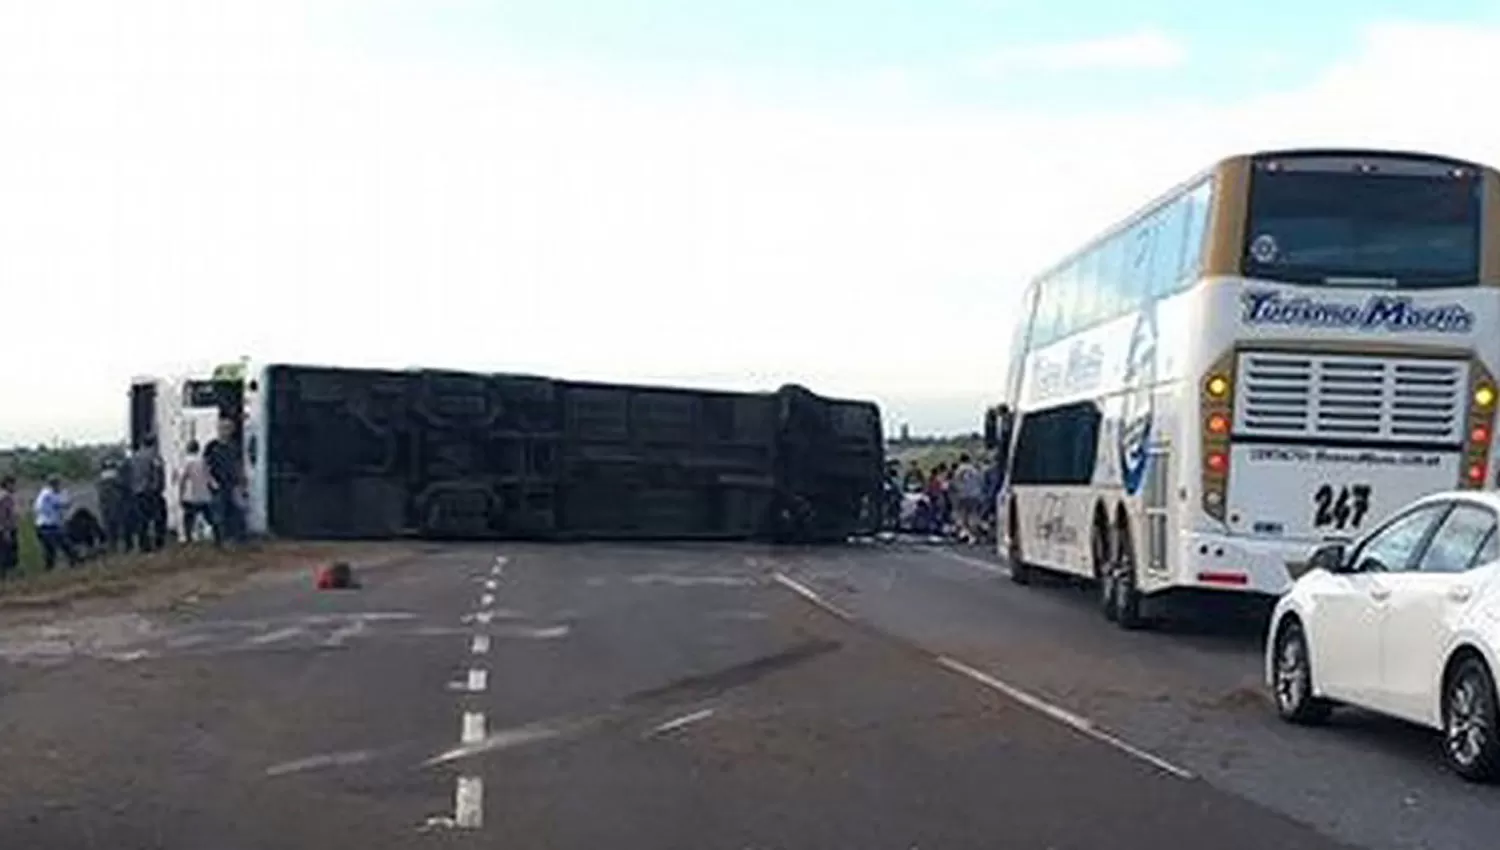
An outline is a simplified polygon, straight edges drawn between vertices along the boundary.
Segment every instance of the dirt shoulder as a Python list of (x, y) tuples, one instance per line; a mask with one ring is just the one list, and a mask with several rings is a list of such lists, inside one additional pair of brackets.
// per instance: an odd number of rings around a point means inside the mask
[(178, 545), (158, 553), (114, 555), (72, 569), (61, 567), (50, 573), (29, 574), (0, 583), (0, 627), (116, 613), (163, 614), (182, 612), (226, 594), (261, 573), (307, 571), (309, 578), (318, 567), (341, 560), (362, 568), (376, 567), (419, 554), (423, 546), (410, 542), (321, 542), (275, 541), (254, 544), (242, 549), (221, 551), (205, 545)]

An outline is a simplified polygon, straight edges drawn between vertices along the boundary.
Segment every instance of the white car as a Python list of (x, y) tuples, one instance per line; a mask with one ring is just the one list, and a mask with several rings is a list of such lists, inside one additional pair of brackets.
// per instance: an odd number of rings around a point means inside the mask
[(1494, 676), (1500, 649), (1500, 495), (1473, 491), (1439, 493), (1414, 501), (1356, 543), (1324, 545), (1313, 552), (1308, 567), (1274, 608), (1266, 645), (1266, 677), (1280, 717), (1298, 724), (1324, 721), (1336, 704), (1354, 705), (1443, 731), (1445, 761), (1461, 776), (1474, 782), (1500, 778), (1500, 721)]

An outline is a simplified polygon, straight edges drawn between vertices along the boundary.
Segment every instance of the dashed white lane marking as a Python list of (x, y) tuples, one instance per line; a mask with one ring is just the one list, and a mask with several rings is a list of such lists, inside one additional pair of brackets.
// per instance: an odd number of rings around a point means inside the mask
[(482, 778), (475, 776), (462, 776), (458, 778), (455, 797), (455, 825), (460, 828), (476, 829), (482, 826), (483, 816), (483, 789)]
[(937, 656), (937, 663), (947, 669), (973, 680), (1094, 739), (1150, 764), (1167, 773), (1181, 779), (1188, 780), (1195, 778), (1191, 772), (1164, 759), (1120, 739), (1095, 725), (1092, 721), (1045, 700), (955, 659), (945, 656)]
[(474, 620), (480, 624), (489, 624), (493, 617), (493, 612), (486, 610), (475, 613)]
[(668, 733), (706, 719), (715, 713), (713, 708), (705, 708), (664, 722), (652, 729), (650, 734), (655, 735)]
[(485, 739), (485, 715), (480, 712), (464, 712), (462, 719), (460, 742), (465, 745), (473, 745)]
[(487, 608), (489, 606), (493, 605), (495, 601), (495, 596), (491, 593), (486, 592), (480, 596), (480, 605)]
[(269, 776), (277, 776), (331, 766), (345, 766), (364, 763), (374, 759), (375, 753), (369, 750), (354, 751), (324, 754), (277, 764), (266, 769), (265, 774)]
[(468, 692), (478, 693), (487, 690), (487, 670), (480, 668), (476, 668), (468, 671), (466, 684)]
[(492, 591), (496, 590), (498, 587), (498, 580), (493, 578), (484, 579), (484, 585), (487, 590)]
[(477, 634), (473, 636), (471, 647), (471, 653), (475, 655), (482, 655), (487, 654), (490, 648), (490, 636), (486, 634)]
[(536, 722), (496, 732), (477, 743), (461, 745), (438, 754), (425, 761), (423, 766), (433, 766), (479, 755), (557, 738), (565, 734), (577, 733), (599, 722), (591, 717), (569, 723)]
[(1010, 573), (1009, 568), (976, 558), (964, 555), (944, 549), (938, 549), (939, 553), (950, 559), (988, 573), (1009, 577)]
[(828, 601), (810, 588), (780, 572), (772, 574), (775, 581), (820, 608), (844, 620), (854, 620), (853, 615), (836, 605)]
[(299, 626), (292, 626), (252, 637), (246, 642), (252, 645), (260, 646), (288, 639), (303, 633), (304, 629)]

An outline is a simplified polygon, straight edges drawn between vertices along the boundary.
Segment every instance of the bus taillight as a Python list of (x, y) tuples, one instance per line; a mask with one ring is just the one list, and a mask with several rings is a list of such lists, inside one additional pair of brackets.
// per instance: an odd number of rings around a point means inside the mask
[(1227, 487), (1229, 479), (1231, 431), (1233, 419), (1233, 382), (1231, 378), (1237, 355), (1232, 349), (1220, 356), (1203, 377), (1201, 385), (1200, 409), (1202, 426), (1201, 441), (1202, 460), (1201, 477), (1202, 488), (1201, 505), (1204, 513), (1221, 521), (1225, 521), (1227, 510)]
[(1464, 469), (1458, 486), (1463, 489), (1476, 489), (1484, 486), (1485, 472), (1489, 466), (1497, 392), (1494, 379), (1485, 366), (1477, 357), (1470, 361), (1470, 403), (1468, 412), (1467, 437), (1464, 447)]

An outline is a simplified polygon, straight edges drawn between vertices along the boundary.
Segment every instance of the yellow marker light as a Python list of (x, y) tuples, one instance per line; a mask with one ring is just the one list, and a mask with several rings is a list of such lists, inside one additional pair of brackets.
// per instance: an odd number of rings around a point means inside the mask
[(1474, 392), (1474, 401), (1477, 407), (1484, 409), (1489, 407), (1494, 403), (1496, 395), (1495, 391), (1492, 387), (1485, 385), (1480, 385)]
[(1206, 387), (1209, 394), (1216, 397), (1222, 397), (1227, 393), (1229, 385), (1227, 379), (1221, 376), (1215, 375), (1208, 380)]

